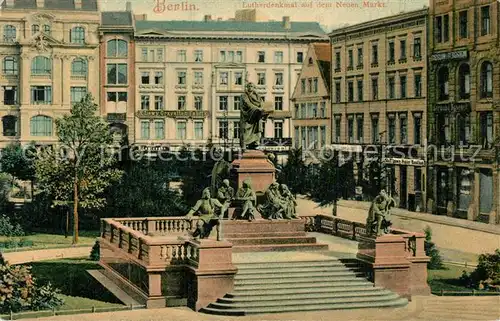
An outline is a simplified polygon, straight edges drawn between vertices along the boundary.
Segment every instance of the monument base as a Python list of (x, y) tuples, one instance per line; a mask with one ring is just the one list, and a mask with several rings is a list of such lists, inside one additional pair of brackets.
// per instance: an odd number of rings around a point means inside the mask
[(273, 164), (262, 151), (256, 150), (249, 150), (244, 152), (241, 158), (237, 159), (232, 162), (233, 171), (233, 175), (236, 182), (237, 188), (241, 187), (245, 179), (250, 179), (254, 192), (265, 192), (269, 186), (275, 179), (275, 168)]

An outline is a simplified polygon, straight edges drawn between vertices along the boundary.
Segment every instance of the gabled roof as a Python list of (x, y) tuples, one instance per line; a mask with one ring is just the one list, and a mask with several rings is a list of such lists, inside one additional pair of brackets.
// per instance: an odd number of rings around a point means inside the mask
[(331, 82), (330, 80), (331, 62), (331, 45), (327, 43), (313, 43), (312, 46), (314, 50), (316, 57), (317, 63), (323, 79), (328, 91), (330, 90), (330, 86)]
[(71, 10), (94, 11), (98, 10), (97, 0), (81, 0), (82, 4), (80, 9), (76, 9), (75, 6), (74, 0), (44, 0), (43, 8), (38, 8), (37, 5), (36, 0), (13, 0), (13, 7), (7, 6), (7, 1), (5, 0), (4, 1), (1, 6), (2, 8), (25, 9), (36, 9), (63, 10)]
[(102, 12), (101, 17), (101, 23), (103, 27), (116, 26), (126, 26), (131, 27), (133, 26), (133, 22), (132, 13), (128, 11), (105, 11), (107, 12)]

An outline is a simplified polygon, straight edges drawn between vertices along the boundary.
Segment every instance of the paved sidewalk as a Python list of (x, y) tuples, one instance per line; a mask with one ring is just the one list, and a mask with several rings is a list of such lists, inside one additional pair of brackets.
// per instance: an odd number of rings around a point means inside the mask
[(34, 262), (39, 261), (61, 259), (66, 258), (70, 258), (89, 257), (90, 253), (92, 247), (84, 246), (86, 247), (75, 247), (52, 249), (44, 249), (28, 251), (24, 251), (3, 253), (4, 258), (11, 264), (20, 264)]

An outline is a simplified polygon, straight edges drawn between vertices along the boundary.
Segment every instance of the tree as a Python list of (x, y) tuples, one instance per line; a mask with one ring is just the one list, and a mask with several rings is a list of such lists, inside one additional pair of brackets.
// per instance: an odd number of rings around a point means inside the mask
[(288, 153), (287, 162), (283, 167), (281, 172), (278, 178), (279, 181), (287, 185), (292, 192), (296, 194), (302, 194), (306, 192), (307, 178), (307, 169), (304, 162), (303, 157), (303, 152), (301, 148), (297, 149), (291, 149)]
[(333, 205), (332, 213), (333, 217), (337, 215), (337, 203), (341, 196), (341, 192), (344, 186), (344, 180), (341, 175), (342, 168), (339, 165), (339, 157), (337, 152), (329, 151), (327, 155), (324, 155), (323, 159), (319, 167), (319, 171), (317, 176), (321, 183), (315, 185), (315, 188), (311, 190), (311, 194), (314, 199), (319, 202), (320, 206), (324, 206)]
[(35, 149), (34, 142), (24, 148), (18, 143), (8, 144), (8, 146), (2, 150), (1, 155), (0, 164), (2, 171), (7, 173), (18, 179), (31, 182), (31, 197), (33, 200), (33, 181), (35, 177), (35, 168), (34, 164), (33, 153)]
[(98, 107), (89, 93), (79, 102), (72, 106), (71, 113), (56, 120), (56, 130), (58, 138), (58, 146), (44, 149), (40, 152), (35, 163), (36, 177), (41, 189), (52, 195), (55, 205), (73, 206), (73, 244), (78, 243), (78, 214), (80, 208), (102, 208), (105, 204), (105, 199), (102, 195), (106, 188), (122, 176), (122, 171), (114, 167), (117, 161), (116, 152), (112, 148), (112, 137), (107, 124), (102, 118), (97, 115)]
[(444, 268), (441, 256), (439, 251), (432, 240), (432, 231), (430, 227), (426, 227), (424, 231), (425, 233), (425, 239), (424, 246), (425, 252), (428, 257), (430, 257), (430, 260), (427, 265), (427, 268), (433, 270), (442, 269)]
[(211, 154), (204, 154), (204, 152), (198, 149), (191, 152), (187, 147), (183, 147), (177, 157), (175, 167), (181, 177), (182, 183), (181, 189), (183, 198), (187, 204), (194, 204), (201, 196), (203, 189), (211, 186), (211, 178), (212, 170), (216, 161), (211, 156)]

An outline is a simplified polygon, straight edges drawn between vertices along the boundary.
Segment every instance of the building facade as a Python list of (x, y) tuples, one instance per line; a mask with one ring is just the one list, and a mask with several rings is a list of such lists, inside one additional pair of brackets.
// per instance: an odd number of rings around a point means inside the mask
[(492, 0), (470, 1), (449, 0), (445, 1), (431, 1), (429, 16), (430, 30), (429, 45), (429, 141), (434, 148), (429, 150), (428, 211), (433, 213), (498, 224), (499, 202), (500, 197), (498, 151), (500, 111), (500, 71), (499, 48), (500, 34), (498, 29), (499, 3)]
[(99, 43), (98, 30), (100, 22), (100, 14), (97, 2), (93, 0), (57, 1), (29, 0), (4, 0), (0, 13), (0, 58), (2, 66), (0, 81), (1, 89), (0, 112), (2, 130), (0, 132), (0, 148), (13, 142), (28, 143), (32, 141), (42, 144), (56, 142), (54, 119), (69, 112), (72, 104), (78, 101), (89, 91), (99, 103)]
[(367, 188), (374, 184), (369, 176), (370, 155), (380, 154), (381, 166), (386, 174), (384, 181), (380, 183), (393, 197), (398, 198), (400, 207), (419, 211), (425, 209), (425, 159), (424, 146), (426, 142), (426, 81), (427, 71), (426, 54), (427, 32), (427, 8), (337, 29), (330, 33), (332, 58), (331, 94), (332, 106), (332, 140), (334, 148), (342, 152), (353, 160), (356, 180), (358, 197), (367, 197)]
[(309, 150), (319, 150), (325, 146), (331, 144), (331, 116), (330, 89), (331, 47), (328, 43), (314, 43), (310, 44), (302, 66), (300, 75), (295, 86), (292, 98), (292, 102), (294, 107), (292, 116), (294, 129), (293, 138), (293, 144), (295, 148), (299, 147)]
[(239, 110), (246, 83), (253, 82), (264, 101), (273, 103), (275, 111), (265, 124), (265, 135), (269, 149), (289, 148), (292, 133), (290, 100), (309, 43), (313, 41), (329, 41), (318, 23), (292, 22), (285, 16), (282, 21), (266, 22), (232, 20), (228, 21), (214, 20), (207, 16), (203, 21), (158, 21), (136, 20), (135, 25), (136, 58), (135, 65), (136, 97), (134, 142), (141, 145), (166, 144), (175, 150), (183, 145), (203, 146), (209, 143), (227, 147), (239, 145)]

